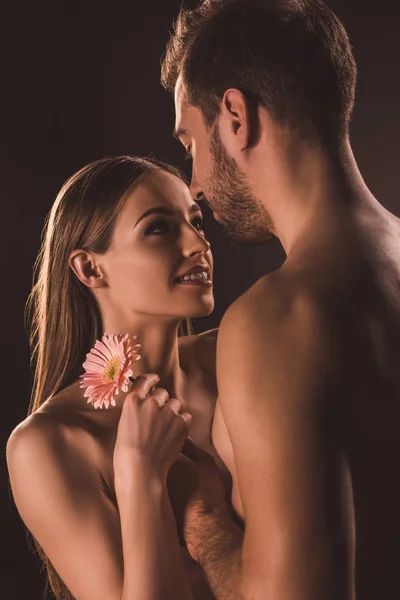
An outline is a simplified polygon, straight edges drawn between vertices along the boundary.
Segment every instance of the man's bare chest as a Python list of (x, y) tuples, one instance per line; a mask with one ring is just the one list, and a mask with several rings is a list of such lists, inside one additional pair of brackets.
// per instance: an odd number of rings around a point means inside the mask
[(234, 510), (242, 521), (244, 517), (242, 503), (238, 486), (237, 476), (233, 449), (231, 441), (220, 406), (219, 402), (217, 401), (215, 408), (211, 432), (212, 443), (216, 453), (217, 453), (220, 461), (224, 464), (225, 468), (229, 471), (231, 479), (231, 502)]

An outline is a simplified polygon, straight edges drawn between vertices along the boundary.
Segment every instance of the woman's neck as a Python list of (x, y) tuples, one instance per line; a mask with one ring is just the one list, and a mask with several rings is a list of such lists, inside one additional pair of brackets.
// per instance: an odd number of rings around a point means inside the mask
[(156, 322), (143, 321), (138, 319), (135, 323), (131, 323), (123, 328), (118, 327), (114, 324), (112, 328), (106, 323), (104, 329), (107, 333), (129, 333), (138, 337), (134, 342), (143, 345), (139, 351), (142, 360), (133, 362), (132, 367), (134, 378), (141, 374), (150, 373), (158, 373), (160, 380), (158, 386), (167, 390), (170, 396), (182, 398), (183, 392), (184, 373), (180, 365), (179, 358), (178, 333), (179, 323), (164, 322), (160, 320)]

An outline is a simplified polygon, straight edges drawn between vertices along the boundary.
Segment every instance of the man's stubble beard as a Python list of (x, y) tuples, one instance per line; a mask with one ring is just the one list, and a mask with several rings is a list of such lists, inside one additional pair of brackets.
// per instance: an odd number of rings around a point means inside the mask
[(211, 135), (210, 151), (213, 163), (210, 175), (205, 183), (206, 201), (210, 208), (217, 213), (218, 219), (229, 238), (238, 243), (262, 243), (275, 238), (272, 219), (261, 202), (253, 195), (245, 176), (239, 168), (233, 158), (229, 156), (221, 141), (217, 124)]

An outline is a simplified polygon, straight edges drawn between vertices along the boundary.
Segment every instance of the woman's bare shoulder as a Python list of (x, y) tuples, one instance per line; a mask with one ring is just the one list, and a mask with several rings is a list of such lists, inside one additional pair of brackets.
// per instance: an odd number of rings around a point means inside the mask
[(219, 328), (214, 328), (198, 334), (194, 334), (185, 336), (179, 336), (179, 345), (192, 346), (206, 342), (211, 343), (213, 340), (215, 344), (218, 334)]
[[(51, 410), (41, 411), (39, 410), (34, 413), (29, 415), (14, 428), (9, 437), (7, 443), (7, 454), (11, 453), (19, 447), (24, 448), (24, 452), (29, 452), (29, 448), (33, 446), (37, 448), (52, 448), (53, 450), (60, 449), (65, 445), (72, 436), (68, 436), (68, 422), (62, 419), (61, 414), (57, 411)], [(80, 436), (75, 436), (76, 443), (73, 445), (76, 445)]]
[[(13, 497), (19, 513), (27, 528), (44, 549), (64, 581), (74, 583), (71, 591), (77, 599), (85, 596), (88, 583), (88, 575), (92, 576), (93, 599), (102, 597), (101, 589), (113, 590), (113, 594), (106, 592), (105, 597), (120, 598), (120, 586), (116, 584), (121, 574), (122, 557), (120, 553), (121, 544), (118, 508), (98, 470), (92, 461), (90, 452), (78, 442), (79, 436), (51, 413), (38, 411), (26, 418), (13, 430), (7, 445), (7, 462)], [(91, 555), (96, 552), (98, 570), (91, 574), (79, 571), (85, 563), (85, 556)]]
[(216, 347), (219, 328), (215, 328), (195, 335), (185, 336), (179, 338), (179, 345), (180, 357), (186, 362), (194, 362), (206, 370), (210, 370), (215, 371)]
[(7, 455), (16, 451), (29, 453), (29, 448), (33, 445), (38, 449), (43, 448), (46, 452), (50, 447), (60, 458), (66, 453), (72, 452), (80, 455), (85, 454), (88, 459), (91, 454), (90, 447), (94, 448), (94, 439), (90, 425), (91, 421), (88, 417), (89, 412), (83, 402), (81, 411), (77, 410), (77, 386), (73, 385), (60, 392), (51, 399), (45, 402), (33, 413), (28, 416), (13, 429), (7, 441)]
[(32, 469), (32, 462), (37, 465), (40, 461), (45, 459), (48, 454), (53, 458), (58, 457), (60, 448), (62, 447), (62, 430), (54, 419), (49, 419), (49, 417), (43, 413), (34, 413), (28, 416), (15, 427), (8, 438), (6, 448), (6, 454), (9, 473), (13, 477), (15, 473), (25, 473), (25, 470), (21, 469), (21, 465), (25, 465), (25, 468)]

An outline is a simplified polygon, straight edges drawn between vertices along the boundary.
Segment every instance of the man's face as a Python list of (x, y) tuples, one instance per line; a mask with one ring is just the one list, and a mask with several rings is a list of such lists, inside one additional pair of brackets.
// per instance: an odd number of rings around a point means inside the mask
[(244, 172), (240, 170), (235, 160), (229, 155), (220, 138), (218, 124), (218, 120), (211, 128), (207, 128), (202, 114), (199, 108), (188, 105), (185, 99), (185, 89), (179, 76), (175, 90), (175, 103), (176, 115), (175, 136), (179, 138), (192, 160), (192, 179), (190, 189), (195, 200), (204, 199), (212, 210), (215, 218), (221, 223), (229, 237), (238, 242), (250, 242), (254, 243), (263, 242), (273, 238), (273, 224), (269, 215), (261, 202), (254, 196), (249, 182)]

